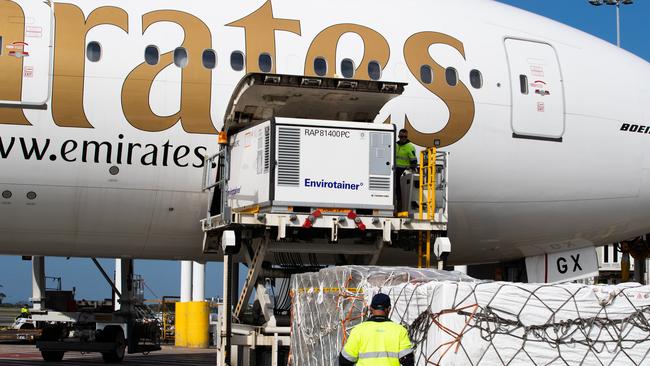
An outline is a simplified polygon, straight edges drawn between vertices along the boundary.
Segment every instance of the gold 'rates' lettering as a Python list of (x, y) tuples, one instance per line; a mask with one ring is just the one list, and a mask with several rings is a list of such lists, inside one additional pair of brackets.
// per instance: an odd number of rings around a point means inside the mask
[(420, 65), (431, 63), (434, 75), (445, 75), (445, 69), (433, 60), (429, 53), (429, 48), (435, 44), (445, 44), (454, 48), (465, 58), (464, 46), (460, 41), (448, 35), (435, 32), (422, 32), (412, 35), (406, 42), (404, 48), (404, 54), (406, 62), (411, 73), (420, 83), (444, 102), (449, 110), (449, 120), (443, 129), (434, 133), (422, 133), (412, 126), (407, 116), (405, 122), (405, 127), (409, 132), (409, 139), (422, 147), (434, 147), (434, 140), (439, 140), (442, 147), (450, 145), (461, 139), (469, 130), (473, 122), (475, 114), (475, 105), (471, 94), (465, 84), (461, 81), (455, 86), (448, 85), (444, 77), (436, 77), (431, 84), (425, 84), (420, 78)]
[(128, 33), (128, 14), (123, 9), (109, 6), (99, 8), (93, 11), (86, 20), (81, 9), (75, 5), (56, 3), (55, 8), (56, 25), (53, 87), (52, 96), (52, 114), (55, 124), (62, 127), (93, 128), (86, 116), (83, 106), (86, 56), (86, 35), (93, 28), (100, 25), (112, 25)]
[(168, 129), (175, 125), (180, 119), (183, 129), (189, 133), (213, 134), (217, 133), (211, 121), (211, 111), (212, 71), (203, 67), (201, 62), (203, 50), (212, 48), (212, 38), (209, 28), (201, 20), (190, 14), (180, 11), (164, 10), (147, 13), (143, 17), (143, 34), (153, 24), (160, 22), (172, 22), (178, 24), (184, 30), (185, 36), (182, 46), (187, 50), (188, 60), (195, 60), (181, 70), (181, 100), (179, 112), (169, 116), (158, 116), (152, 111), (149, 101), (149, 96), (156, 77), (161, 71), (173, 63), (173, 52), (162, 54), (157, 65), (142, 63), (129, 74), (122, 88), (122, 104), (125, 116), (131, 125), (143, 131), (156, 132)]
[[(21, 101), (22, 95), (23, 58), (11, 57), (8, 56), (5, 49), (0, 54), (0, 101)], [(0, 34), (4, 39), (3, 45), (12, 42), (24, 42), (25, 16), (21, 7), (13, 1), (5, 0), (0, 0)], [(31, 125), (24, 115), (22, 109), (8, 108), (0, 108), (0, 124), (25, 125)]]
[[(200, 19), (183, 11), (159, 10), (142, 16), (142, 35), (153, 24), (161, 22), (173, 22), (183, 29), (185, 37), (181, 47), (186, 48), (189, 61), (181, 70), (180, 111), (168, 116), (158, 116), (151, 108), (149, 98), (157, 76), (165, 69), (173, 64), (173, 52), (162, 54), (158, 64), (152, 65), (143, 62), (130, 72), (122, 86), (121, 99), (125, 117), (132, 126), (143, 131), (158, 132), (171, 128), (180, 121), (182, 128), (189, 133), (213, 134), (217, 132), (211, 120), (212, 79), (213, 71), (202, 66), (203, 50), (212, 48), (212, 37), (209, 27)], [(129, 34), (129, 15), (122, 9), (111, 6), (98, 7), (86, 17), (81, 9), (74, 4), (56, 3), (55, 8), (56, 23), (55, 34), (54, 68), (52, 86), (52, 117), (58, 127), (93, 128), (84, 111), (84, 97), (86, 37), (90, 30), (100, 25), (111, 25)], [(404, 44), (404, 56), (410, 72), (425, 88), (444, 102), (449, 111), (449, 120), (439, 132), (424, 133), (417, 130), (406, 115), (405, 125), (413, 142), (422, 146), (433, 146), (436, 139), (443, 146), (451, 145), (464, 137), (472, 126), (475, 115), (475, 104), (469, 89), (461, 80), (456, 86), (448, 85), (444, 77), (436, 77), (428, 84), (419, 79), (421, 64), (431, 64), (435, 75), (444, 75), (446, 70), (431, 57), (428, 49), (433, 45), (440, 44), (452, 47), (465, 59), (464, 43), (446, 34), (426, 31), (414, 34)], [(386, 39), (378, 32), (365, 26), (345, 23), (333, 25), (323, 30), (314, 38), (307, 53), (304, 68), (304, 75), (315, 76), (314, 62), (317, 57), (322, 57), (336, 65), (337, 48), (342, 36), (353, 32), (362, 39), (364, 46), (363, 57), (357, 68), (355, 78), (370, 80), (368, 69), (370, 61), (376, 61), (385, 69), (390, 57), (390, 47)], [(276, 72), (276, 31), (285, 31), (301, 36), (301, 24), (299, 20), (274, 18), (271, 0), (267, 0), (263, 5), (252, 13), (227, 25), (244, 28), (246, 36), (246, 67), (248, 72), (261, 72), (258, 57), (265, 53), (272, 57), (271, 73)], [(21, 101), (23, 89), (23, 59), (1, 52), (0, 57), (0, 101)], [(9, 0), (0, 0), (0, 34), (6, 42), (25, 42), (25, 14), (19, 4)], [(20, 108), (0, 108), (0, 124), (31, 125)], [(336, 77), (336, 66), (327, 69), (327, 77)]]
[[(371, 61), (375, 61), (379, 63), (383, 70), (387, 64), (390, 56), (390, 48), (388, 43), (382, 35), (373, 29), (361, 25), (353, 24), (339, 24), (327, 28), (318, 34), (311, 44), (306, 58), (305, 67), (305, 75), (312, 76), (316, 76), (314, 65), (314, 60), (318, 57), (323, 57), (336, 65), (336, 60), (337, 48), (340, 38), (347, 33), (354, 33), (360, 36), (364, 43), (364, 53), (363, 58), (355, 73), (355, 78), (360, 79), (369, 80), (368, 65)], [(329, 67), (327, 71), (327, 77), (334, 77), (336, 73), (336, 67)]]
[(253, 13), (232, 23), (227, 24), (227, 26), (240, 27), (245, 28), (246, 38), (246, 68), (247, 72), (258, 72), (262, 71), (259, 66), (258, 58), (262, 54), (266, 53), (271, 57), (272, 63), (270, 73), (276, 73), (276, 52), (275, 31), (287, 31), (301, 36), (300, 20), (284, 19), (274, 18), (273, 16), (271, 0), (269, 0)]

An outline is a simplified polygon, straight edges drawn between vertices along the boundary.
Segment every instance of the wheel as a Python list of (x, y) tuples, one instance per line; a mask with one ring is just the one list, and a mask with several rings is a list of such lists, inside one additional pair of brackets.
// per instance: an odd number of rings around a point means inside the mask
[(114, 326), (110, 326), (105, 328), (101, 337), (104, 342), (113, 342), (117, 343), (117, 347), (114, 351), (102, 353), (102, 357), (105, 363), (121, 363), (125, 355), (126, 342), (125, 337), (123, 331), (121, 327)]
[(60, 325), (48, 325), (42, 329), (41, 336), (38, 338), (43, 341), (59, 341), (67, 337), (67, 329)]
[(42, 358), (47, 362), (61, 362), (64, 356), (64, 352), (62, 351), (41, 351)]

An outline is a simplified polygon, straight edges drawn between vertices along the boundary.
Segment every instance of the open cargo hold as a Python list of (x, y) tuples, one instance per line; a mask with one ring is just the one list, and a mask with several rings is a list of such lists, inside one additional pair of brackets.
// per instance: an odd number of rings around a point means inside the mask
[(414, 344), (416, 365), (650, 365), (650, 287), (629, 283), (615, 286), (605, 285), (557, 284), (553, 285), (478, 281), (460, 273), (399, 267), (376, 267), (344, 266), (324, 269), (317, 273), (298, 274), (292, 277), (292, 318), (291, 359), (294, 366), (338, 365), (338, 355), (351, 329), (364, 320), (372, 296), (379, 292), (389, 294), (393, 305), (391, 319), (407, 328)]

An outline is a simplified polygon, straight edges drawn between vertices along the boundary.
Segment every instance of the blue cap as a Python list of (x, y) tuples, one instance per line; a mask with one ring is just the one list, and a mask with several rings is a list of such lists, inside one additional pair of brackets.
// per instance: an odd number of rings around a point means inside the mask
[(391, 307), (391, 303), (390, 298), (388, 295), (381, 293), (377, 293), (379, 294), (374, 295), (370, 307), (376, 310), (384, 310)]

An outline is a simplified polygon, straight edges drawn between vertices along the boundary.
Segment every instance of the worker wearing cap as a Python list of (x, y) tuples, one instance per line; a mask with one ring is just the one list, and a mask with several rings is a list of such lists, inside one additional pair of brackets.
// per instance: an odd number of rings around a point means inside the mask
[(414, 366), (414, 357), (410, 340), (406, 329), (402, 326), (389, 320), (388, 316), (391, 308), (390, 298), (385, 294), (379, 293), (373, 297), (370, 307), (372, 315), (368, 320), (353, 328), (345, 345), (339, 356), (339, 366), (348, 366), (352, 365), (363, 366)]
[(414, 144), (409, 141), (408, 136), (408, 131), (405, 129), (401, 129), (398, 134), (398, 140), (396, 144), (395, 157), (395, 182), (394, 186), (395, 190), (395, 196), (398, 204), (397, 205), (399, 210), (406, 210), (408, 207), (398, 207), (402, 205), (401, 198), (400, 178), (405, 171), (409, 169), (414, 170), (417, 168), (418, 162), (416, 154), (416, 150)]

